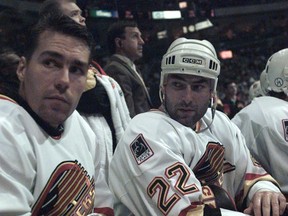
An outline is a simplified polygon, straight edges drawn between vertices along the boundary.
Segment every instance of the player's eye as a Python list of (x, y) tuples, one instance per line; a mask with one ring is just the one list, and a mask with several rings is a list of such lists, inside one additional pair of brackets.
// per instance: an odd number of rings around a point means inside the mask
[(43, 61), (43, 65), (48, 68), (55, 68), (55, 67), (59, 68), (60, 66), (60, 65), (56, 60), (52, 59), (46, 59), (44, 60)]
[(171, 86), (177, 89), (181, 89), (186, 87), (185, 86), (182, 82), (177, 81), (173, 81), (172, 83), (171, 81)]
[(71, 67), (70, 68), (70, 73), (82, 75), (85, 75), (85, 69), (77, 66), (73, 66)]
[(191, 86), (191, 89), (194, 91), (198, 91), (198, 92), (206, 88), (206, 86), (202, 84), (195, 84)]
[(81, 12), (77, 11), (74, 11), (70, 13), (70, 17), (73, 18), (71, 17), (75, 17), (79, 15), (80, 15)]

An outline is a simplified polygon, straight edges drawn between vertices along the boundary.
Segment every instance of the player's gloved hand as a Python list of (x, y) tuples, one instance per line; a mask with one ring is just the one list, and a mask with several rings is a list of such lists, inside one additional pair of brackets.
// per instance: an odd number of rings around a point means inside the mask
[(270, 216), (270, 215), (274, 216), (278, 216), (283, 215), (286, 208), (286, 200), (283, 194), (278, 192), (268, 191), (263, 191), (259, 192), (256, 192), (253, 197), (248, 207), (244, 211), (245, 215), (246, 214), (257, 216)]

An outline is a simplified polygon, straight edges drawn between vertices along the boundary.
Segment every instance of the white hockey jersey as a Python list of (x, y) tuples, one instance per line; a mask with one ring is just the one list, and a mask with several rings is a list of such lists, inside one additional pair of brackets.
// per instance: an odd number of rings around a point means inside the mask
[(232, 120), (240, 129), (245, 137), (247, 145), (251, 153), (261, 164), (278, 182), (284, 194), (288, 197), (288, 120), (288, 102), (274, 97), (267, 96), (263, 96), (258, 98), (253, 99), (252, 103), (239, 112)]
[[(260, 188), (269, 190), (280, 191), (273, 183), (274, 179), (269, 175), (251, 158), (243, 137), (236, 125), (231, 122), (225, 114), (217, 111), (212, 125), (211, 126), (212, 117), (210, 108), (197, 126), (197, 130), (202, 132), (197, 133), (193, 130), (175, 121), (164, 113), (157, 110), (137, 115), (131, 121), (121, 140), (118, 144), (110, 165), (109, 178), (109, 185), (118, 200), (128, 208), (135, 215), (152, 216), (167, 215), (171, 216), (180, 215), (228, 215), (245, 215), (241, 213), (219, 209), (220, 205), (213, 198), (213, 192), (207, 186), (213, 185), (225, 189), (240, 207), (244, 207), (248, 192), (252, 195)], [(207, 214), (204, 203), (212, 205), (215, 210)], [(115, 210), (118, 215), (124, 215), (116, 209)], [(203, 129), (210, 125), (205, 131)]]
[(109, 215), (113, 215), (113, 198), (104, 177), (103, 167), (99, 164), (101, 151), (96, 143), (96, 138), (92, 130), (76, 111), (65, 121), (64, 125), (65, 131), (58, 137), (51, 137), (40, 127), (36, 123), (26, 110), (7, 97), (0, 95), (0, 187), (0, 215), (87, 215), (92, 212), (97, 212)]

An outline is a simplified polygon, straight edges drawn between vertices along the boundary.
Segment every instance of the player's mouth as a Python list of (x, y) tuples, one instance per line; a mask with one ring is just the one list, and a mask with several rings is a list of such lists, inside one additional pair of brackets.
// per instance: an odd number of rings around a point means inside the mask
[(55, 96), (50, 96), (46, 98), (49, 100), (56, 101), (68, 104), (70, 103), (62, 96), (54, 95)]

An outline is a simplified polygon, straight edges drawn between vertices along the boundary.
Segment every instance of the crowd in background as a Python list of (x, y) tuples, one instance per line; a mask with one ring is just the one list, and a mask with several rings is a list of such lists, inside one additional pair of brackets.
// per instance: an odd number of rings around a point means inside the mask
[[(210, 30), (184, 35), (186, 34), (178, 35), (190, 38), (201, 39), (205, 38), (212, 42), (219, 53), (222, 50), (231, 50), (233, 53), (233, 58), (227, 59), (221, 59), (221, 74), (219, 78), (218, 95), (221, 100), (224, 96), (223, 87), (224, 83), (232, 80), (238, 85), (238, 96), (245, 104), (249, 104), (248, 94), (249, 88), (252, 83), (259, 78), (260, 74), (264, 68), (267, 58), (273, 53), (283, 48), (287, 47), (287, 26), (288, 22), (286, 17), (279, 17), (271, 19), (273, 21), (261, 20), (249, 26), (240, 28), (232, 19), (231, 22), (220, 28), (220, 24), (216, 24), (213, 31), (217, 35), (206, 32)], [(143, 58), (135, 62), (142, 73), (143, 78), (150, 91), (152, 101), (156, 108), (160, 103), (158, 92), (159, 86), (161, 58), (168, 46), (175, 38), (165, 38), (161, 40), (145, 38), (145, 33), (142, 32), (144, 41), (145, 41)], [(17, 52), (21, 54), (22, 50), (22, 43), (25, 38), (25, 31), (27, 31), (27, 26), (37, 19), (36, 15), (25, 11), (19, 11), (12, 8), (8, 8), (0, 12), (0, 40), (1, 48), (9, 46)], [(103, 48), (98, 49), (96, 45), (94, 55), (101, 66), (104, 67), (109, 56)], [(87, 20), (88, 25), (94, 20)], [(269, 3), (269, 1), (263, 1), (263, 3)], [(140, 31), (142, 24), (139, 23)], [(237, 6), (235, 3), (230, 6)], [(89, 27), (91, 28), (93, 34), (93, 27)]]

